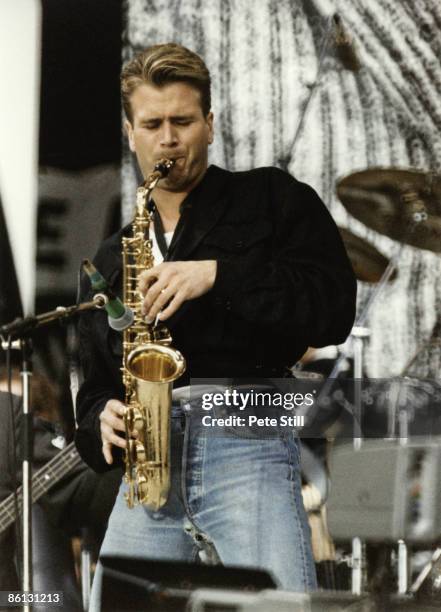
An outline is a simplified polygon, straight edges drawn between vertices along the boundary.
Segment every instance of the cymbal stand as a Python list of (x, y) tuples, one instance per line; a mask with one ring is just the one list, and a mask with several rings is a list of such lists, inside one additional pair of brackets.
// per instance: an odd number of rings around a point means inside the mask
[[(319, 398), (323, 394), (328, 393), (342, 366), (348, 355), (352, 351), (354, 362), (354, 394), (353, 417), (353, 447), (355, 451), (360, 451), (362, 444), (362, 390), (364, 343), (371, 333), (365, 324), (373, 306), (384, 290), (391, 276), (402, 253), (403, 245), (401, 245), (390, 261), (383, 274), (381, 279), (372, 292), (363, 310), (356, 320), (351, 332), (348, 347), (340, 355)], [(365, 570), (365, 546), (360, 537), (355, 536), (352, 540), (351, 587), (353, 595), (362, 595)]]

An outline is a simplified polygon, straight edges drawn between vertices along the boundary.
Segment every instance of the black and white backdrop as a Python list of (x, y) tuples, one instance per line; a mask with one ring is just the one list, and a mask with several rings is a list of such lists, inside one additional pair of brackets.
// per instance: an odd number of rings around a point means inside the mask
[[(216, 136), (211, 152), (211, 161), (234, 171), (260, 165), (279, 165), (316, 188), (337, 222), (368, 241), (389, 257), (397, 251), (399, 244), (369, 229), (349, 215), (336, 196), (336, 180), (352, 172), (376, 166), (420, 169), (439, 172), (441, 168), (441, 64), (441, 4), (435, 0), (206, 0), (130, 0), (126, 5), (126, 26), (122, 56), (126, 61), (139, 47), (171, 40), (184, 44), (203, 56), (212, 74)], [(441, 261), (439, 256), (427, 251), (406, 246), (401, 253), (396, 281), (389, 284), (370, 315), (371, 336), (366, 356), (368, 375), (375, 377), (399, 375), (407, 361), (420, 344), (430, 337), (441, 308)], [(123, 172), (123, 204), (126, 217), (133, 204), (134, 182), (130, 157), (126, 148)], [(357, 59), (343, 62), (339, 51), (339, 35), (330, 19), (335, 13), (340, 17)], [(419, 363), (420, 375), (440, 375), (429, 368), (429, 350)], [(365, 303), (371, 287), (359, 283), (359, 308)], [(312, 94), (297, 140), (295, 135), (312, 90)]]

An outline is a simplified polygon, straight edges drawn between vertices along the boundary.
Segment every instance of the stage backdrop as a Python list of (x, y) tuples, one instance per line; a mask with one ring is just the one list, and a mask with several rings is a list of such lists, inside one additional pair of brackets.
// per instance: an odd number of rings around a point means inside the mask
[[(376, 166), (417, 168), (428, 171), (441, 171), (441, 71), (439, 61), (441, 54), (441, 5), (438, 0), (368, 0), (277, 0), (173, 0), (129, 0), (126, 6), (126, 27), (123, 44), (123, 59), (127, 61), (138, 48), (161, 42), (175, 41), (190, 47), (203, 56), (212, 74), (216, 136), (211, 151), (211, 162), (235, 170), (264, 165), (277, 165), (285, 168), (299, 179), (310, 183), (322, 197), (337, 222), (367, 240), (389, 257), (397, 251), (399, 244), (368, 228), (350, 216), (336, 197), (335, 188), (337, 179), (358, 170)], [(431, 335), (441, 306), (441, 258), (431, 252), (406, 246), (400, 255), (398, 278), (388, 286), (370, 315), (371, 338), (367, 353), (368, 374), (372, 376), (398, 375), (417, 347)], [(133, 209), (136, 178), (127, 148), (123, 165), (123, 196), (124, 218), (128, 220)], [(339, 51), (340, 34), (336, 33), (331, 17), (336, 12), (341, 18), (356, 54), (343, 59)], [(366, 301), (371, 287), (359, 283), (359, 310)], [(428, 354), (421, 365), (421, 374), (429, 375)], [(300, 130), (299, 123), (306, 104), (308, 109)]]

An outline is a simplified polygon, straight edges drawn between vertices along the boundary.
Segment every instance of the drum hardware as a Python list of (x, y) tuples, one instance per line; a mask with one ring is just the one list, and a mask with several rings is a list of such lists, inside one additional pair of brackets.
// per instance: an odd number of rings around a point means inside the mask
[[(349, 213), (369, 227), (401, 243), (397, 251), (389, 262), (363, 310), (356, 320), (355, 327), (364, 327), (373, 305), (383, 291), (396, 269), (404, 244), (410, 245), (441, 253), (441, 177), (432, 173), (397, 169), (373, 168), (351, 174), (339, 180), (336, 189), (337, 195)], [(339, 359), (330, 377), (335, 377), (339, 371)]]
[(363, 375), (363, 369), (364, 341), (369, 337), (370, 333), (367, 327), (355, 325), (351, 331), (351, 335), (353, 347), (354, 371), (354, 419), (353, 423), (354, 433), (353, 444), (355, 450), (359, 450), (361, 446), (361, 427), (362, 415), (361, 386)]
[[(397, 264), (405, 244), (441, 253), (441, 176), (408, 170), (375, 168), (352, 174), (337, 183), (337, 194), (348, 212), (371, 228), (401, 243), (391, 260), (381, 259), (381, 254), (367, 250), (363, 242), (350, 241), (352, 236), (347, 234), (345, 243), (358, 280), (377, 283), (360, 315), (358, 316), (346, 351), (342, 352), (316, 401), (316, 410), (320, 405), (320, 401), (329, 394), (343, 362), (352, 349), (354, 357), (354, 433), (353, 450), (361, 451), (361, 381), (363, 374), (363, 344), (369, 333), (365, 325), (372, 308), (389, 281), (396, 277)], [(352, 593), (360, 594), (363, 586), (363, 543), (360, 537), (352, 538)], [(409, 413), (399, 406), (399, 392), (395, 401), (389, 404), (388, 433), (396, 434), (396, 410), (398, 406), (399, 431), (401, 444), (407, 444), (409, 425)], [(407, 592), (408, 574), (408, 556), (406, 543), (401, 537), (398, 542), (398, 592), (401, 596)], [(374, 261), (373, 265), (364, 273), (363, 266)], [(405, 483), (407, 474), (403, 474)], [(378, 270), (382, 273), (375, 275)]]
[[(437, 359), (436, 370), (434, 374), (425, 377), (429, 378), (433, 377), (438, 379), (441, 375), (441, 314), (438, 314), (438, 317), (434, 325), (429, 339), (422, 343), (417, 349), (403, 369), (400, 376), (411, 376), (412, 368), (417, 363), (418, 359), (422, 354), (425, 351), (437, 350), (439, 355), (429, 354), (430, 361)], [(416, 376), (420, 376), (417, 373)]]
[[(337, 541), (350, 540), (352, 544), (351, 566), (352, 594), (358, 594), (366, 589), (364, 543), (397, 542), (396, 557), (397, 595), (415, 594), (431, 572), (434, 577), (430, 588), (441, 596), (441, 563), (434, 567), (441, 554), (435, 557), (423, 570), (409, 592), (409, 555), (406, 541), (423, 546), (438, 539), (441, 534), (441, 523), (438, 510), (441, 499), (441, 485), (439, 478), (441, 467), (441, 439), (422, 439), (408, 442), (407, 446), (401, 446), (392, 441), (366, 441), (358, 452), (349, 444), (335, 447), (330, 462), (332, 487), (328, 502), (328, 518), (330, 533)], [(354, 533), (360, 534), (357, 538), (352, 537)]]
[(365, 582), (365, 574), (366, 570), (365, 557), (365, 546), (360, 537), (354, 537), (352, 540), (351, 569), (351, 592), (355, 595), (361, 595)]
[(401, 538), (398, 542), (398, 584), (397, 593), (400, 595), (406, 595), (408, 591), (409, 573), (409, 566), (408, 549), (406, 543)]
[(423, 351), (433, 347), (441, 348), (441, 338), (431, 339), (426, 341), (421, 345), (417, 349), (411, 358), (405, 366), (402, 371), (400, 375), (405, 376), (410, 375), (411, 368), (415, 363)]
[(337, 195), (350, 214), (370, 228), (399, 242), (441, 254), (441, 176), (434, 173), (408, 169), (386, 168), (370, 168), (352, 174), (339, 180), (337, 184)]
[[(353, 446), (355, 451), (360, 451), (362, 442), (361, 429), (362, 410), (361, 393), (361, 386), (363, 374), (363, 369), (364, 341), (369, 335), (369, 330), (365, 327), (355, 325), (352, 330), (351, 334), (353, 345), (354, 371), (354, 395)], [(361, 595), (364, 581), (364, 567), (363, 563), (364, 555), (364, 546), (360, 537), (354, 537), (352, 540), (352, 554), (353, 562), (351, 572), (351, 590), (354, 595)]]
[[(379, 283), (389, 263), (389, 259), (369, 243), (365, 240), (343, 227), (338, 228), (356, 277), (360, 281), (368, 283)], [(388, 280), (389, 282), (395, 280), (397, 276), (397, 270), (394, 269)]]
[[(359, 328), (364, 328), (372, 307), (396, 272), (397, 266), (404, 244), (409, 244), (441, 253), (441, 178), (437, 175), (408, 170), (374, 168), (351, 174), (337, 182), (336, 192), (348, 212), (371, 228), (401, 242), (397, 251), (389, 261), (360, 315), (356, 319), (354, 330), (350, 335), (349, 346), (339, 356), (332, 371), (317, 400), (316, 406), (320, 406), (320, 399), (329, 393), (344, 361), (350, 352), (356, 351), (358, 357), (354, 361), (354, 378), (362, 378), (362, 359), (363, 341), (359, 334)], [(360, 415), (360, 402), (355, 401), (355, 411)], [(359, 447), (361, 438), (354, 436), (354, 443)], [(356, 388), (356, 401), (359, 394)]]
[(439, 546), (433, 553), (431, 559), (423, 568), (415, 580), (410, 589), (410, 594), (417, 596), (423, 596), (439, 602), (441, 601), (441, 549)]

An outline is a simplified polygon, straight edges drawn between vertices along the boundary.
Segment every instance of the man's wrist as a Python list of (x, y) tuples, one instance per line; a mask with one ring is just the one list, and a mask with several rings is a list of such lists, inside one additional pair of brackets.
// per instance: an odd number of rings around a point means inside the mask
[(217, 274), (217, 261), (215, 260), (206, 260), (206, 262), (208, 270), (208, 279), (210, 287), (211, 288), (212, 288), (215, 282)]

